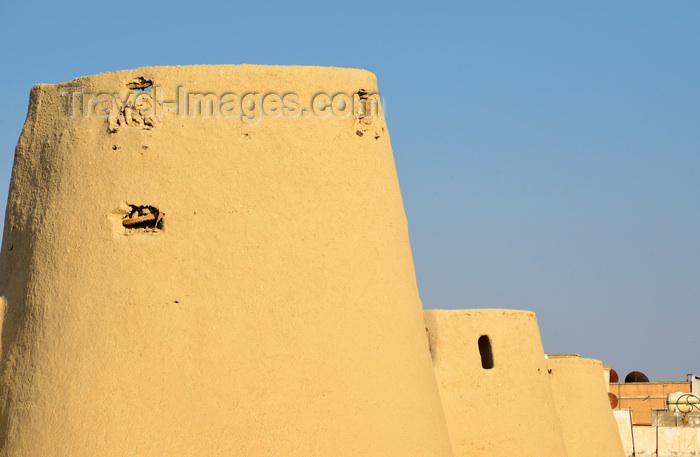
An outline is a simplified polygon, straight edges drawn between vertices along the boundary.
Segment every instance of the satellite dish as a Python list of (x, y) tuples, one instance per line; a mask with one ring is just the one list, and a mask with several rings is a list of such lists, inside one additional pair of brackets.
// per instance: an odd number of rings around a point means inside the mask
[(619, 381), (619, 377), (617, 373), (614, 369), (611, 368), (610, 371), (610, 382), (614, 383), (618, 383)]
[(618, 397), (614, 394), (610, 392), (608, 394), (608, 398), (612, 409), (614, 409), (618, 406), (619, 402)]
[(647, 376), (641, 372), (637, 371), (633, 371), (628, 374), (625, 379), (625, 383), (631, 383), (650, 382)]

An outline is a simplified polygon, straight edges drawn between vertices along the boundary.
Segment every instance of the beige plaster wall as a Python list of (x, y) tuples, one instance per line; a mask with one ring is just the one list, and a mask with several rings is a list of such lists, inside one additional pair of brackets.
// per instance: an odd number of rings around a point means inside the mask
[(628, 410), (621, 410), (617, 409), (613, 411), (613, 416), (616, 422), (623, 447), (625, 456), (630, 457), (634, 455), (634, 448), (632, 431), (631, 412)]
[[(678, 427), (658, 427), (658, 457), (673, 457), (680, 456), (687, 457), (700, 456), (700, 427), (686, 427), (680, 426)], [(636, 430), (641, 427), (635, 427)]]
[(624, 446), (626, 457), (676, 457), (680, 456), (687, 457), (700, 456), (700, 427), (686, 426), (631, 426), (629, 410), (615, 410), (615, 416)]
[(657, 452), (657, 428), (649, 426), (633, 426), (633, 435), (635, 454), (634, 452), (634, 457), (658, 457)]
[(599, 360), (576, 358), (549, 358), (546, 363), (551, 373), (551, 380), (556, 405), (569, 457), (589, 457), (593, 456), (620, 457), (625, 456), (617, 424), (611, 409), (604, 380), (602, 375), (603, 367)]
[[(472, 310), (426, 310), (424, 314), (430, 341), (430, 349), (456, 457), (565, 457), (566, 451), (554, 404), (553, 396), (536, 318), (533, 312), (496, 309)], [(482, 335), (487, 335), (491, 341), (493, 368), (484, 370), (478, 340)]]
[[(144, 78), (163, 88), (165, 99), (175, 99), (178, 86), (200, 93), (297, 93), (304, 102), (318, 93), (377, 91), (375, 76), (366, 71), (329, 67), (217, 66), (151, 67), (90, 76), (59, 85), (37, 85), (32, 91), (28, 117), (16, 151), (0, 264), (0, 290), (7, 303), (0, 363), (0, 457), (194, 456), (449, 457), (452, 453), (426, 340), (404, 213), (388, 135), (383, 119), (285, 116), (248, 125), (237, 119), (180, 116), (171, 110), (151, 125), (137, 114), (109, 120), (94, 115), (67, 117), (65, 92), (77, 86), (87, 93), (128, 93), (127, 84)], [(121, 219), (130, 217), (128, 204), (155, 206), (164, 215), (162, 230), (126, 232)]]

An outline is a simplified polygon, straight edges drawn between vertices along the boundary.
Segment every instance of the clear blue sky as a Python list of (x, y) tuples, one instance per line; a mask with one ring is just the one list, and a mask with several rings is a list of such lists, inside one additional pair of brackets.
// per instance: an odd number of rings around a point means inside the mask
[(331, 2), (105, 2), (44, 2), (5, 0), (0, 5), (0, 84), (4, 107), (0, 112), (0, 195), (4, 208), (14, 148), (25, 119), (29, 90), (35, 83), (59, 83), (81, 75), (153, 65), (246, 63), (319, 65), (366, 68), (377, 74), (386, 105), (386, 113), (401, 182), (422, 299), (427, 308), (502, 307), (537, 311), (546, 351), (573, 352), (601, 359), (623, 375), (632, 370), (644, 371), (652, 380), (684, 379), (684, 374), (700, 370), (700, 1), (501, 1), (460, 3), (368, 2), (335, 4)]

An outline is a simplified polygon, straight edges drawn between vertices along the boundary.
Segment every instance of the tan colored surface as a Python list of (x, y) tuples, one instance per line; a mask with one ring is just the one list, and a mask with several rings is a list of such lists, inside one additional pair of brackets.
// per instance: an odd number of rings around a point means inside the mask
[(658, 431), (656, 427), (640, 426), (633, 426), (633, 437), (635, 453), (633, 457), (658, 457), (656, 450), (657, 448), (657, 433)]
[(613, 410), (613, 416), (616, 422), (624, 451), (626, 456), (632, 456), (634, 452), (631, 418), (631, 414), (629, 410), (617, 410)]
[(617, 425), (608, 399), (606, 386), (602, 375), (603, 365), (599, 360), (576, 358), (551, 358), (546, 361), (550, 372), (555, 401), (569, 457), (621, 457), (625, 455)]
[[(679, 456), (686, 457), (700, 456), (700, 427), (659, 427), (657, 437), (658, 457), (675, 457)], [(642, 427), (634, 427), (637, 429)]]
[[(456, 457), (565, 457), (566, 453), (557, 416), (536, 318), (533, 312), (493, 309), (475, 310), (425, 310), (424, 315), (429, 334), (432, 357)], [(492, 369), (483, 369), (477, 340), (483, 335), (488, 335), (491, 341), (494, 365)]]
[[(170, 111), (154, 126), (108, 122), (95, 116), (67, 118), (62, 90), (79, 85), (87, 93), (126, 92), (126, 85), (138, 77), (154, 80), (170, 98), (181, 84), (194, 93), (296, 92), (304, 101), (319, 92), (333, 93), (377, 89), (374, 75), (360, 69), (247, 66), (148, 67), (86, 77), (61, 85), (38, 85), (32, 90), (29, 114), (17, 148), (3, 240), (0, 279), (8, 310), (2, 329), (0, 412), (0, 457), (221, 457), (246, 456), (449, 457), (452, 453), (427, 345), (400, 193), (388, 135), (358, 135), (354, 118), (266, 118), (250, 127), (237, 120), (181, 117)], [(152, 205), (164, 214), (163, 231), (127, 232), (120, 218), (145, 217), (124, 204)], [(383, 119), (372, 127), (382, 133)]]
[[(632, 426), (634, 439), (631, 439), (629, 420), (625, 423), (618, 422), (625, 446), (626, 456), (632, 456), (632, 448), (636, 457), (693, 457), (700, 456), (700, 427), (676, 426), (665, 427), (647, 426)], [(623, 414), (628, 411), (615, 411), (616, 414)]]
[(657, 409), (667, 409), (667, 397), (669, 393), (678, 392), (690, 392), (691, 382), (653, 382), (649, 383), (610, 383), (610, 391), (617, 395), (619, 399), (618, 409), (632, 409), (632, 419), (634, 424), (647, 425), (652, 424), (652, 410)]

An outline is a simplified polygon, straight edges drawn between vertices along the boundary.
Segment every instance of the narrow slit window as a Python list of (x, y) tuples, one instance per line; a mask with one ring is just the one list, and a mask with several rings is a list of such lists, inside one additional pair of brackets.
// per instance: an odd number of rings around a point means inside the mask
[(482, 335), (478, 340), (478, 344), (481, 360), (482, 368), (487, 369), (492, 369), (494, 366), (492, 347), (490, 339), (487, 335)]

